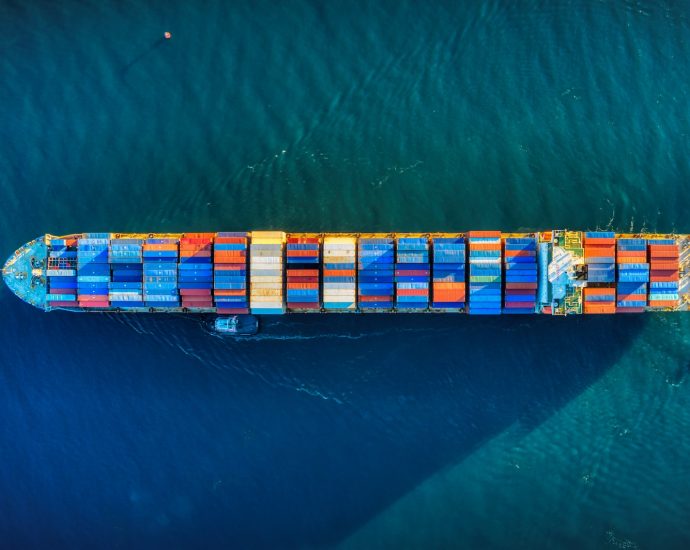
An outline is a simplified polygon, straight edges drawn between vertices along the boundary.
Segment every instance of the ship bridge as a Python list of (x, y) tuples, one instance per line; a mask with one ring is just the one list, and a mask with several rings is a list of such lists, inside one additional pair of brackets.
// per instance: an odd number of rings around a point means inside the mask
[(41, 309), (46, 309), (46, 265), (47, 250), (44, 237), (41, 236), (27, 243), (13, 253), (6, 262), (2, 271), (4, 281), (13, 293), (26, 302)]

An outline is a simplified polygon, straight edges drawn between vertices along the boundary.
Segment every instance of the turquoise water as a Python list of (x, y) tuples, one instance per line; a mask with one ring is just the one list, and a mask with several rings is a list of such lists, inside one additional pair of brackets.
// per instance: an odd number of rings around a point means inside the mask
[[(291, 547), (684, 548), (690, 543), (689, 505), (690, 321), (684, 315), (577, 319), (417, 317), (302, 317), (267, 320), (260, 338), (235, 343), (208, 335), (204, 319), (41, 314), (1, 290), (0, 445), (0, 535), (15, 546), (134, 546)], [(440, 2), (432, 6), (409, 2), (67, 2), (5, 2), (0, 9), (0, 249), (5, 254), (41, 232), (281, 229), (323, 231), (602, 228), (689, 232), (688, 5), (674, 2)]]

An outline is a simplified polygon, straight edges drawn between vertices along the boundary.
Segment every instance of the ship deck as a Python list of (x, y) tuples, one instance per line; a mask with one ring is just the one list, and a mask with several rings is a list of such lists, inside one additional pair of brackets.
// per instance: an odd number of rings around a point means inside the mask
[(7, 285), (19, 298), (32, 305), (41, 309), (46, 309), (46, 295), (47, 291), (46, 284), (45, 265), (47, 254), (47, 249), (44, 237), (39, 237), (22, 246), (9, 257), (3, 268), (3, 277)]

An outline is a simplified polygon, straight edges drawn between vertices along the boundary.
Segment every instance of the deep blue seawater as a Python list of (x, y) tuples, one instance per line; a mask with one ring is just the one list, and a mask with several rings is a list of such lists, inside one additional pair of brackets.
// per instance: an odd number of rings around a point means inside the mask
[[(1, 289), (0, 300), (0, 543), (3, 548), (149, 547), (284, 548), (687, 548), (690, 543), (690, 317), (682, 314), (577, 318), (426, 316), (295, 316), (265, 320), (261, 336), (239, 342), (213, 337), (197, 317), (42, 314)], [(0, 251), (5, 256), (33, 236), (47, 232), (283, 229), (311, 231), (426, 231), (476, 229), (604, 228), (690, 232), (690, 3), (669, 1), (429, 2), (222, 1), (186, 2), (5, 0), (0, 6)]]

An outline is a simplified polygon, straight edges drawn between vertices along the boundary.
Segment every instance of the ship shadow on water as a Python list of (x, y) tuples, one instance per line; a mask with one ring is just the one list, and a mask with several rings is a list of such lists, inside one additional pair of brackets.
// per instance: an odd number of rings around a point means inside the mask
[[(243, 547), (304, 547), (331, 545), (342, 540), (435, 473), (464, 460), (487, 441), (516, 425), (527, 432), (554, 414), (603, 375), (622, 355), (645, 324), (644, 316), (558, 318), (509, 316), (493, 318), (442, 315), (302, 316), (264, 319), (260, 336), (243, 340), (221, 339), (202, 330), (206, 321), (188, 317), (43, 314), (18, 309), (17, 324), (33, 323), (49, 342), (73, 341), (71, 355), (59, 365), (35, 365), (34, 391), (56, 394), (81, 388), (79, 399), (64, 400), (59, 413), (68, 419), (98, 415), (98, 429), (79, 431), (82, 440), (99, 458), (98, 468), (86, 462), (95, 458), (85, 451), (74, 457), (75, 476), (89, 481), (91, 500), (124, 517), (124, 530), (110, 534), (120, 543), (142, 542), (198, 545), (200, 528), (211, 546), (232, 542)], [(105, 478), (122, 492), (149, 495), (135, 501), (107, 500), (119, 492), (98, 493)], [(99, 517), (95, 503), (90, 523), (111, 531), (110, 519)], [(162, 514), (170, 521), (152, 531), (149, 524)], [(53, 526), (58, 531), (71, 520), (59, 517)], [(61, 504), (78, 497), (67, 492), (60, 494)], [(13, 337), (20, 341), (31, 338), (17, 329)], [(134, 461), (135, 476), (121, 465)], [(69, 439), (69, 433), (53, 433), (54, 437)]]

